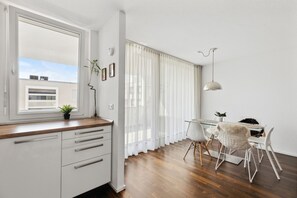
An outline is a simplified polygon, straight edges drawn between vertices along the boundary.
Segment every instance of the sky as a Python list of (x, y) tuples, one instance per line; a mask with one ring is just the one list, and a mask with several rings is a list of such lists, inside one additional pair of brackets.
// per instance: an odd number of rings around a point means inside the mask
[(77, 83), (78, 79), (78, 66), (74, 66), (45, 61), (21, 57), (20, 59), (19, 57), (19, 78), (29, 79), (29, 76), (32, 75), (43, 76), (47, 76), (49, 81), (71, 82), (76, 83)]

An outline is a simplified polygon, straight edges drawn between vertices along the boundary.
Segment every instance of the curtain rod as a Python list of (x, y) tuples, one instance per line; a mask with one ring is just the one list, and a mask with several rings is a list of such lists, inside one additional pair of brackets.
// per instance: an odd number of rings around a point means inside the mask
[(157, 50), (155, 49), (144, 45), (128, 39), (125, 40), (129, 43), (131, 43), (136, 44), (144, 47), (154, 51), (160, 54), (162, 53), (163, 54), (168, 55), (183, 61), (194, 65), (195, 66), (202, 66), (197, 64), (196, 64), (186, 60), (172, 55), (159, 50)]

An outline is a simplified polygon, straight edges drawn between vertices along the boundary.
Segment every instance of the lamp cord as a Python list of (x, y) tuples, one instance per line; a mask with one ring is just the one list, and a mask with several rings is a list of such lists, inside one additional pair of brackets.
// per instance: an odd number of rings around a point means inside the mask
[(208, 57), (212, 51), (213, 56), (212, 57), (212, 82), (214, 82), (214, 51), (218, 48), (211, 48), (210, 50), (209, 48), (208, 54), (204, 54), (202, 51), (198, 51), (198, 53), (201, 53), (204, 57)]
[(201, 53), (204, 57), (208, 57), (210, 54), (210, 52), (215, 48), (211, 48), (206, 56), (202, 51), (198, 51), (198, 53)]
[(212, 82), (214, 82), (214, 54), (215, 48), (212, 49), (213, 54), (212, 59)]

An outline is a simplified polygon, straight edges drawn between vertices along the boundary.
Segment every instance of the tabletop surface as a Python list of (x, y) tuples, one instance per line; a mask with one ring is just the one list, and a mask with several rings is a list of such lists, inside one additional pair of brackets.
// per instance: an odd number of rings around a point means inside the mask
[[(245, 126), (250, 129), (264, 129), (264, 126), (262, 126), (258, 124), (253, 124), (238, 122), (225, 122), (223, 123), (237, 124)], [(215, 120), (202, 119), (198, 119), (193, 121), (199, 121), (201, 124), (206, 125), (215, 126), (220, 122)], [(190, 120), (186, 120), (186, 122), (191, 122)]]

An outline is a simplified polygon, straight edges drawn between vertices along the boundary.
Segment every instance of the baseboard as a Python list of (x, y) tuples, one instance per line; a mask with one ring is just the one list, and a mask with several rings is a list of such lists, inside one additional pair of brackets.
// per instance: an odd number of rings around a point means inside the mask
[(297, 157), (297, 154), (296, 153), (284, 152), (275, 151), (275, 153), (281, 154), (293, 157)]
[[(296, 153), (284, 152), (278, 150), (274, 150), (275, 153), (289, 156), (293, 157), (297, 157), (297, 154)], [(265, 151), (265, 150), (262, 145), (262, 150)], [(259, 146), (258, 149), (261, 149)]]
[(117, 193), (118, 193), (126, 189), (126, 185), (121, 186), (123, 187), (116, 188), (111, 184), (113, 183), (109, 183), (109, 184), (113, 190)]

